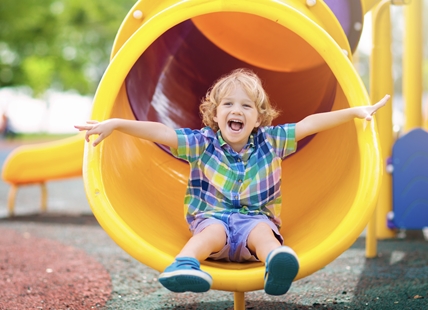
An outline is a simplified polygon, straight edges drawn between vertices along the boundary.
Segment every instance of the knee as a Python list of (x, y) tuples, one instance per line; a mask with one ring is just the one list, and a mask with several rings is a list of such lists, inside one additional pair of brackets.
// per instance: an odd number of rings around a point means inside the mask
[(261, 245), (265, 245), (270, 243), (271, 242), (278, 242), (278, 240), (274, 232), (270, 226), (266, 223), (258, 223), (251, 231), (248, 237), (247, 241), (249, 246), (255, 248)]
[(252, 231), (252, 232), (256, 232), (257, 234), (261, 233), (265, 235), (267, 233), (272, 233), (270, 234), (274, 235), (274, 231), (273, 233), (272, 229), (267, 223), (261, 222), (256, 225)]

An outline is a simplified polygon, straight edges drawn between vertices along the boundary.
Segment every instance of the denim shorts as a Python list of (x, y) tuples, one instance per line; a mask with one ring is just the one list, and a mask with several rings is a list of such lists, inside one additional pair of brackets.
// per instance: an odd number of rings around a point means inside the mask
[(194, 220), (190, 225), (190, 229), (193, 235), (196, 235), (210, 225), (215, 224), (221, 224), (224, 226), (227, 237), (225, 246), (218, 252), (212, 253), (208, 258), (215, 260), (222, 260), (236, 262), (255, 261), (259, 261), (255, 254), (251, 252), (247, 246), (247, 240), (250, 233), (259, 223), (265, 223), (269, 225), (280, 243), (283, 244), (283, 239), (278, 230), (277, 226), (265, 215), (255, 215), (251, 216), (238, 213), (232, 213), (225, 221), (213, 218), (202, 218)]

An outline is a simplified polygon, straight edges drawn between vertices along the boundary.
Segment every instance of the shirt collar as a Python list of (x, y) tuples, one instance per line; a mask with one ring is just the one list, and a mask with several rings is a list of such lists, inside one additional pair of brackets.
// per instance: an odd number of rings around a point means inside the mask
[[(255, 143), (254, 142), (254, 133), (252, 133), (249, 137), (248, 141), (245, 147), (244, 148), (250, 147), (254, 147)], [(223, 139), (223, 138), (219, 129), (216, 134), (217, 134), (217, 137), (220, 143), (221, 148), (222, 147), (228, 143)]]
[(220, 143), (220, 147), (221, 145), (222, 147), (227, 144), (224, 140), (221, 134), (220, 130), (218, 130), (216, 134), (218, 139)]

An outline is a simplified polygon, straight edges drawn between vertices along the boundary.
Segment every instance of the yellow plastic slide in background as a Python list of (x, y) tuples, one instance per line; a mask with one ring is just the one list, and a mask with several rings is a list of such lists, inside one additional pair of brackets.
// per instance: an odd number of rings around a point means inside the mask
[[(270, 96), (282, 112), (276, 122), (294, 122), (311, 113), (367, 104), (369, 99), (365, 89), (350, 60), (351, 50), (345, 33), (333, 13), (323, 1), (317, 1), (314, 6), (308, 6), (304, 0), (272, 1), (267, 0), (159, 1), (142, 0), (137, 2), (125, 19), (117, 35), (110, 63), (96, 93), (92, 118), (100, 120), (116, 117), (163, 122), (174, 127), (201, 127), (198, 112), (199, 100), (215, 79), (236, 67), (250, 67), (261, 77)], [(302, 141), (297, 152), (283, 162), (283, 226), (281, 230), (287, 244), (297, 252), (301, 263), (298, 279), (304, 277), (327, 265), (349, 247), (360, 235), (374, 210), (380, 182), (381, 164), (375, 124), (357, 120)], [(168, 265), (190, 237), (183, 213), (183, 201), (189, 170), (187, 164), (173, 157), (158, 145), (118, 133), (114, 133), (98, 147), (85, 146), (83, 177), (89, 203), (98, 221), (115, 242), (136, 259), (160, 272)], [(243, 292), (263, 288), (263, 267), (261, 263), (241, 264), (206, 261), (201, 266), (214, 277), (213, 289)]]
[(16, 196), (19, 186), (34, 184), (40, 184), (42, 192), (41, 199), (41, 211), (47, 210), (47, 196), (46, 181), (77, 177), (82, 175), (84, 140), (84, 134), (78, 134), (72, 137), (55, 141), (35, 144), (23, 145), (16, 148), (10, 153), (3, 164), (2, 173), (2, 179), (11, 185), (8, 197), (8, 211), (10, 217), (14, 214)]
[(7, 182), (18, 185), (23, 185), (42, 182), (50, 180), (62, 179), (72, 177), (81, 176), (82, 172), (84, 141), (84, 134), (79, 134), (72, 137), (55, 141), (35, 144), (23, 145), (13, 150), (7, 157), (2, 170), (2, 178)]

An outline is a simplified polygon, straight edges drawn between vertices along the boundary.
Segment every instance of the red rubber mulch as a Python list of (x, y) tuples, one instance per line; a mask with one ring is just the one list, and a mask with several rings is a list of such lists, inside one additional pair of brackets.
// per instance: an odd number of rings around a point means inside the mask
[(17, 309), (94, 309), (104, 307), (111, 294), (111, 280), (109, 274), (102, 265), (83, 251), (70, 246), (64, 245), (56, 241), (31, 236), (27, 233), (21, 234), (11, 229), (0, 229), (0, 309), (12, 310)]

